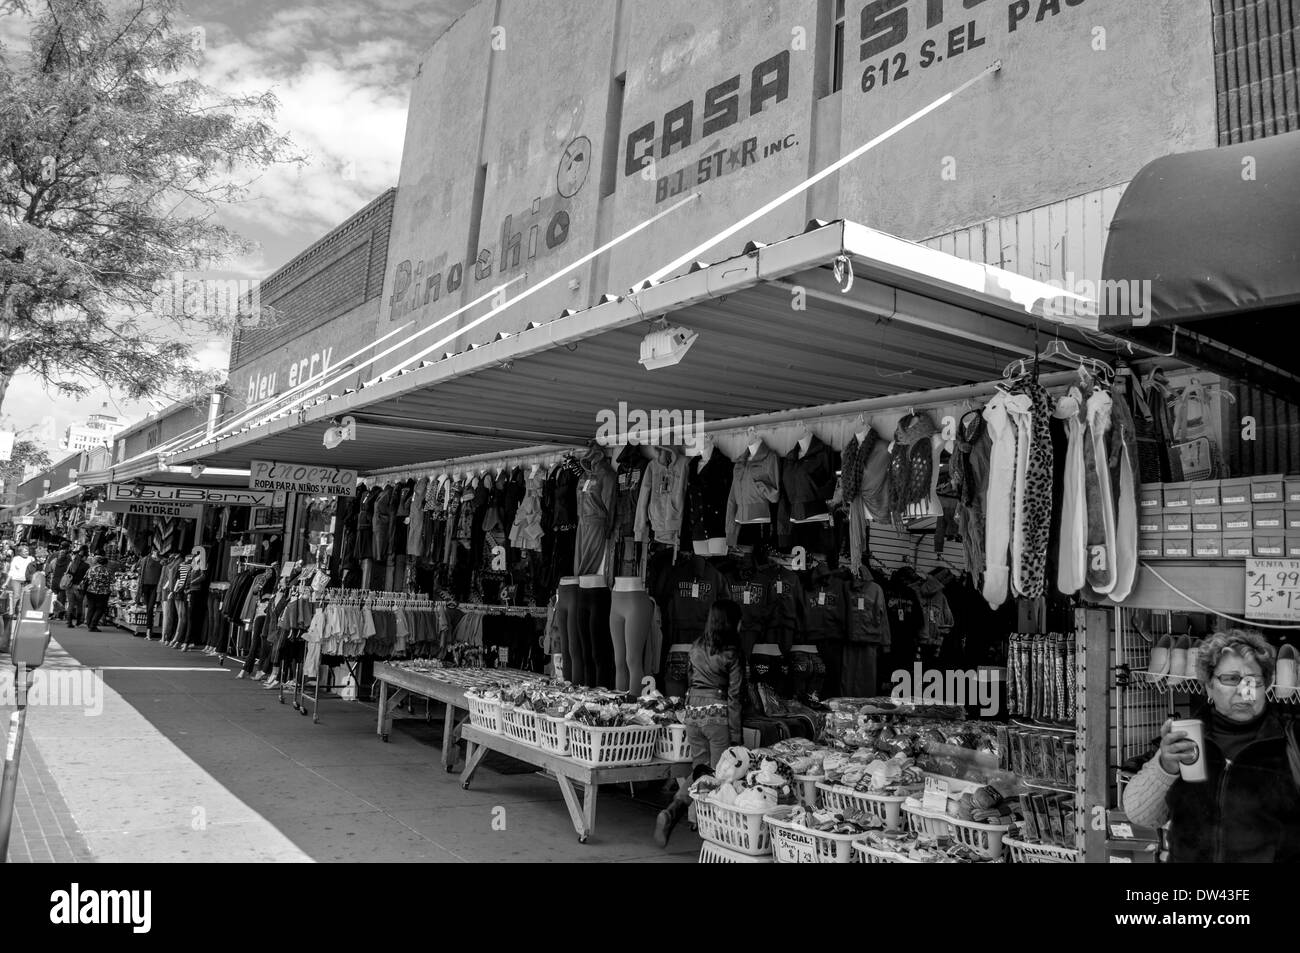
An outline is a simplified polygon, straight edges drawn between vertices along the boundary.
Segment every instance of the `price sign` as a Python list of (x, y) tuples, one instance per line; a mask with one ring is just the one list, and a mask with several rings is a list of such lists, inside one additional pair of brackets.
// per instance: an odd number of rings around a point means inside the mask
[(1253, 559), (1246, 559), (1245, 586), (1245, 615), (1250, 619), (1289, 622), (1300, 622), (1300, 559)]
[(922, 807), (924, 811), (945, 814), (947, 810), (949, 791), (948, 781), (932, 777), (926, 777)]

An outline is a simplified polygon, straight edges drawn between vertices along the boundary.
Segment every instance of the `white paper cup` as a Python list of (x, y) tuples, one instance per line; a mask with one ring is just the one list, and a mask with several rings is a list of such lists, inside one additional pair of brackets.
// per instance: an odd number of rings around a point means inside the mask
[(1204, 753), (1203, 722), (1199, 719), (1177, 719), (1172, 722), (1172, 732), (1184, 732), (1189, 740), (1196, 745), (1196, 760), (1190, 764), (1179, 762), (1179, 769), (1182, 780), (1192, 782), (1200, 782), (1208, 780), (1208, 776)]

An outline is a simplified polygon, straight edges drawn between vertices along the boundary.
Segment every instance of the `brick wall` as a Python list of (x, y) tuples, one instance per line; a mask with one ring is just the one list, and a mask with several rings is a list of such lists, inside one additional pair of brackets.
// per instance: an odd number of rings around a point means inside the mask
[(298, 337), (382, 293), (395, 190), (390, 189), (263, 281), (260, 290), (261, 307), (274, 312), (264, 318), (263, 326), (240, 330), (232, 341), (230, 367), (232, 372), (288, 341)]
[(1219, 145), (1240, 143), (1300, 129), (1300, 3), (1295, 0), (1212, 0)]

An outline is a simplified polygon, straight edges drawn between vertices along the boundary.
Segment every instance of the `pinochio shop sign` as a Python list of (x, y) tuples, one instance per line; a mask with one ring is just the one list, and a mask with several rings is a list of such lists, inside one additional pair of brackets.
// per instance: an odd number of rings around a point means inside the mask
[(317, 495), (354, 496), (358, 476), (356, 471), (329, 467), (269, 461), (253, 460), (250, 467), (250, 488), (256, 490), (284, 491)]

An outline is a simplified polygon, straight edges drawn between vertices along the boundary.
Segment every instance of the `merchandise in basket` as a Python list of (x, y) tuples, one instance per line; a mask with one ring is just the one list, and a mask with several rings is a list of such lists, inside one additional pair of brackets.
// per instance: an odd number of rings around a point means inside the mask
[(764, 817), (764, 822), (771, 830), (773, 856), (777, 863), (851, 863), (854, 859), (853, 843), (882, 822), (874, 816), (857, 815), (850, 817), (828, 811), (810, 811), (797, 806), (780, 810)]
[(763, 822), (763, 816), (779, 808), (772, 805), (754, 808), (749, 808), (723, 803), (709, 794), (697, 793), (693, 795), (696, 812), (696, 822), (699, 835), (703, 840), (742, 854), (754, 856), (770, 854), (771, 845), (770, 833)]
[(501, 705), (501, 732), (504, 736), (528, 745), (538, 746), (538, 725), (542, 716), (530, 709), (511, 705)]
[(661, 724), (657, 747), (657, 755), (659, 759), (672, 762), (689, 762), (693, 760), (693, 750), (687, 739), (685, 725), (679, 723)]
[(501, 711), (501, 703), (499, 698), (490, 698), (467, 692), (466, 697), (471, 725), (493, 733), (501, 733), (502, 716)]
[(600, 727), (572, 721), (568, 728), (569, 757), (585, 764), (602, 767), (631, 766), (647, 764), (654, 760), (660, 728), (655, 725), (628, 725), (616, 727)]
[(1011, 824), (988, 824), (966, 820), (946, 814), (939, 814), (925, 811), (918, 806), (905, 802), (902, 809), (907, 817), (910, 828), (916, 833), (934, 837), (948, 836), (959, 843), (971, 848), (984, 857), (991, 859), (1001, 858), (1003, 850), (1002, 839), (1011, 828)]
[(876, 794), (868, 791), (861, 791), (839, 785), (818, 782), (816, 786), (820, 792), (821, 805), (827, 809), (847, 814), (871, 814), (880, 819), (888, 830), (897, 830), (901, 825), (901, 806), (907, 800), (905, 795)]
[(568, 736), (569, 722), (562, 716), (558, 717), (550, 714), (541, 714), (539, 718), (537, 728), (538, 746), (549, 752), (562, 755), (568, 754), (569, 749)]

